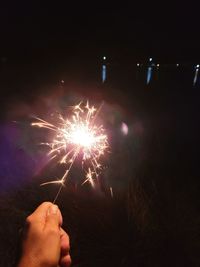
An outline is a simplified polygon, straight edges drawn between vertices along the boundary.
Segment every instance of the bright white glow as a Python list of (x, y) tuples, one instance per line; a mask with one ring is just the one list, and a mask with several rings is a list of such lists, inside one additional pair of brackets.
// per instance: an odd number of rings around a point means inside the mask
[(104, 55), (103, 60), (106, 60), (106, 56), (105, 57)]
[(152, 60), (152, 58), (149, 58), (150, 63)]
[(77, 125), (72, 131), (72, 132), (67, 135), (66, 138), (66, 139), (70, 139), (71, 143), (77, 145), (78, 145), (89, 148), (93, 145), (95, 141), (94, 134), (87, 126), (83, 125)]
[(200, 65), (198, 64), (196, 66), (198, 69)]
[(176, 65), (178, 68), (179, 64), (179, 63), (177, 63)]
[(139, 62), (138, 64), (137, 62), (137, 66), (140, 66)]
[(157, 67), (161, 66), (159, 65), (161, 64), (157, 64)]

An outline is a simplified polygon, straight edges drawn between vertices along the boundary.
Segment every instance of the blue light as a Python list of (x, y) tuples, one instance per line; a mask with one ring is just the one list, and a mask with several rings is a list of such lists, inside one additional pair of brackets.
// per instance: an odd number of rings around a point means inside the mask
[(102, 65), (102, 82), (103, 84), (106, 80), (106, 65)]
[[(195, 74), (194, 73), (193, 86), (195, 86), (195, 84), (197, 83), (197, 79), (198, 79), (198, 72), (199, 72), (199, 68), (197, 67), (195, 71)], [(198, 66), (198, 65), (197, 65)]]
[(145, 83), (149, 84), (151, 80), (152, 76), (152, 67), (148, 67), (147, 74), (147, 82)]

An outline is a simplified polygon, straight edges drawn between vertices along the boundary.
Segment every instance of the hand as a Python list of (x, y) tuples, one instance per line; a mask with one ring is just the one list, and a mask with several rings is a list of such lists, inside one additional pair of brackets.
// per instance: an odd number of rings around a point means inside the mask
[(58, 206), (53, 204), (49, 202), (43, 202), (26, 220), (27, 224), (25, 232), (25, 236), (22, 247), (22, 256), (18, 267), (58, 267), (56, 266), (65, 267), (69, 267), (71, 263), (71, 260), (69, 252), (69, 238), (66, 232), (61, 228), (62, 222), (62, 216)]

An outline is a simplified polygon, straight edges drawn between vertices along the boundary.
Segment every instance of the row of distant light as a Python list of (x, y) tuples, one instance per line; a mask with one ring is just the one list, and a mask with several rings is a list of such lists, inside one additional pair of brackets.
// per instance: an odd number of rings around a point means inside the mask
[[(160, 66), (160, 64), (155, 64), (157, 65), (153, 64), (152, 65), (152, 66), (156, 66), (158, 69)], [(195, 67), (195, 69), (198, 69), (200, 66), (198, 63)], [(137, 63), (137, 67), (141, 66), (143, 64)], [(175, 65), (178, 67), (181, 65), (178, 63)]]
[[(151, 62), (151, 64), (149, 64), (147, 71), (147, 79), (146, 83), (149, 84), (152, 78), (152, 71), (154, 66), (157, 66), (155, 67), (159, 68), (160, 64), (156, 64), (156, 65), (152, 62), (152, 58), (149, 58), (149, 62)], [(107, 71), (106, 62), (104, 62), (106, 63), (102, 65), (102, 83), (104, 83), (106, 81), (107, 77)], [(194, 69), (195, 69), (194, 77), (193, 81), (193, 85), (195, 86), (197, 82), (199, 74), (199, 69), (200, 65), (198, 64), (197, 64)], [(103, 60), (106, 61), (106, 57), (107, 56), (103, 56)], [(140, 63), (137, 63), (137, 67), (141, 66), (140, 65)], [(180, 66), (178, 62), (176, 65), (178, 67)], [(142, 67), (142, 64), (141, 65)]]
[[(200, 65), (198, 64), (194, 67), (197, 69), (198, 69)], [(153, 60), (150, 56), (149, 61), (149, 62), (153, 62), (151, 61)], [(178, 63), (176, 65), (178, 68), (180, 64)], [(157, 67), (161, 66), (159, 65), (161, 64), (156, 64)], [(140, 63), (137, 63), (137, 66), (140, 66)], [(153, 63), (152, 65), (154, 65)]]
[[(199, 69), (200, 65), (198, 64), (194, 67), (197, 69)], [(159, 62), (158, 64), (157, 62), (156, 67), (159, 68), (160, 66)], [(153, 60), (150, 56), (149, 61), (150, 62), (154, 61)], [(143, 64), (137, 63), (137, 67), (138, 67)], [(103, 60), (106, 60), (106, 56), (103, 56)], [(175, 65), (178, 67), (181, 65), (178, 63)], [(154, 66), (154, 63), (152, 63), (152, 66)]]
[[(199, 69), (199, 65), (200, 66), (198, 63), (195, 67), (195, 69)], [(154, 59), (150, 58), (149, 57), (149, 62), (152, 62), (152, 60)], [(160, 65), (161, 64), (157, 64), (156, 63), (156, 67), (159, 67)], [(176, 66), (179, 67), (180, 65), (181, 64), (177, 63)], [(140, 65), (140, 63), (137, 63), (138, 68)], [(153, 63), (152, 64), (152, 66), (155, 66), (155, 64)]]

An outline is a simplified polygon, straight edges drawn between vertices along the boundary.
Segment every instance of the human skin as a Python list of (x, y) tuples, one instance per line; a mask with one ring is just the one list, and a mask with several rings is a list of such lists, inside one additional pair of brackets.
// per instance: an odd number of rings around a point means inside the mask
[(58, 206), (53, 204), (49, 202), (43, 202), (26, 220), (26, 225), (24, 233), (24, 237), (22, 245), (22, 255), (18, 267), (69, 267), (71, 264), (71, 260), (69, 252), (70, 247), (69, 242), (69, 238), (66, 232), (61, 228), (62, 224), (62, 216)]

